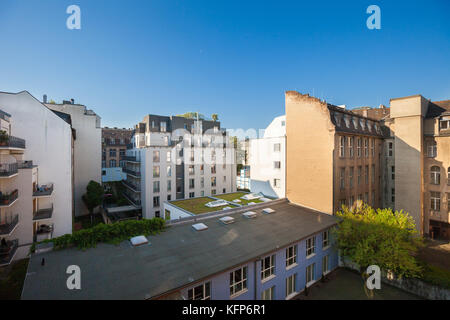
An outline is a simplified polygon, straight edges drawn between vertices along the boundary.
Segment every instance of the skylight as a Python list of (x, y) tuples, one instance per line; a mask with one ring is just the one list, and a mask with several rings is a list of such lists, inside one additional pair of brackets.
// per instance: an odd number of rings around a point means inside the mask
[(230, 224), (234, 222), (234, 218), (229, 216), (224, 216), (226, 217), (223, 217), (219, 219), (222, 223), (226, 224)]
[(208, 226), (203, 223), (198, 223), (191, 226), (197, 231), (202, 231), (208, 229)]
[(275, 212), (276, 211), (270, 208), (266, 208), (261, 211), (266, 214), (270, 214)]
[(244, 217), (249, 219), (254, 218), (257, 216), (257, 213), (252, 211), (248, 211), (246, 212), (245, 212), (242, 214)]

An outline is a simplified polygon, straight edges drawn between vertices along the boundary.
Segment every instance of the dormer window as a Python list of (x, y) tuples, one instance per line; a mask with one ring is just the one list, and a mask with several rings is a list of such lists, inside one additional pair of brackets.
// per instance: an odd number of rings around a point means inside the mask
[(440, 128), (441, 130), (445, 130), (450, 129), (450, 117), (445, 117), (440, 120)]
[(340, 114), (337, 112), (335, 112), (334, 115), (335, 124), (338, 126), (340, 126)]
[(360, 119), (359, 123), (360, 121), (360, 126), (363, 131), (365, 128), (365, 121), (364, 120), (360, 118)]
[(358, 127), (357, 119), (354, 117), (352, 117), (352, 120), (354, 128), (357, 129)]
[(349, 128), (350, 120), (348, 115), (344, 115), (344, 119), (345, 125), (348, 129)]

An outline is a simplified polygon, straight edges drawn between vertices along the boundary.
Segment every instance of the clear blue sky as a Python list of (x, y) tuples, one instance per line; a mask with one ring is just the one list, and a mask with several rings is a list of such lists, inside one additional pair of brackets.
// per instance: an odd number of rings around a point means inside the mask
[[(334, 104), (345, 104), (349, 107), (388, 105), (391, 98), (420, 93), (431, 100), (450, 99), (450, 1), (253, 1), (239, 0), (178, 1), (50, 0), (42, 1), (0, 0), (0, 91), (16, 92), (26, 90), (41, 100), (44, 93), (57, 102), (71, 98), (94, 109), (101, 117), (103, 126), (131, 127), (148, 114), (177, 114), (189, 111), (198, 111), (208, 116), (217, 112), (223, 126), (229, 128), (265, 128), (273, 117), (284, 114), (284, 92), (289, 89), (312, 94)], [(67, 30), (66, 25), (66, 7), (75, 3), (81, 7), (81, 30)], [(376, 3), (381, 9), (381, 30), (369, 30), (366, 26), (366, 7)]]

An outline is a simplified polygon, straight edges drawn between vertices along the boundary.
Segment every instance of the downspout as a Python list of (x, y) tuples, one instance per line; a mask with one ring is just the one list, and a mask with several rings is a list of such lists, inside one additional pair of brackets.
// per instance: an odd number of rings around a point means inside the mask
[(259, 257), (258, 259), (254, 261), (254, 299), (255, 301), (258, 300), (257, 297), (257, 273), (256, 269), (257, 263), (258, 261), (262, 261), (261, 260)]

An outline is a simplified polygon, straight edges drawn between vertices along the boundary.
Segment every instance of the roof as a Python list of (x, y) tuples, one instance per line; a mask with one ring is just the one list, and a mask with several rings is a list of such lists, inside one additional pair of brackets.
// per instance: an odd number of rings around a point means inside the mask
[(71, 119), (71, 115), (66, 113), (50, 109), (53, 112), (66, 122), (71, 125), (72, 125)]
[(450, 111), (450, 100), (446, 100), (442, 101), (438, 101), (432, 102), (430, 101), (428, 109), (425, 117), (428, 118), (432, 118), (437, 117), (446, 112)]
[[(117, 246), (101, 244), (94, 248), (83, 251), (74, 248), (31, 255), (23, 290), (22, 299), (144, 299), (172, 293), (178, 289), (251, 261), (333, 226), (338, 222), (336, 217), (289, 203), (285, 198), (270, 203), (252, 206), (252, 211), (259, 212), (255, 219), (244, 219), (241, 214), (247, 210), (241, 208), (227, 211), (226, 215), (234, 217), (236, 222), (226, 225), (220, 223), (217, 215), (213, 217), (192, 219), (192, 221), (171, 226), (160, 234), (148, 237), (150, 244), (133, 248), (128, 240)], [(69, 265), (78, 265), (81, 270), (81, 290), (67, 290), (66, 283), (68, 276), (65, 271)], [(191, 225), (198, 222), (205, 223), (209, 229), (195, 232)], [(270, 214), (262, 214), (261, 210), (268, 207), (272, 208), (277, 212)], [(45, 265), (41, 266), (41, 258), (45, 258)]]

